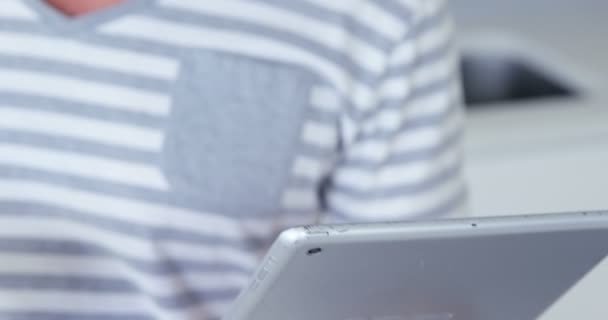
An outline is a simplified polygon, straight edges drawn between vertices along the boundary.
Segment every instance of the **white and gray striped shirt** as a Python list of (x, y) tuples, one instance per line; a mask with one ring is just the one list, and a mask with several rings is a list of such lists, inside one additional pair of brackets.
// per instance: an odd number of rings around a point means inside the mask
[(0, 0), (0, 319), (219, 319), (245, 284), (259, 256), (280, 230), (293, 225), (323, 222), (391, 220), (451, 214), (461, 209), (465, 195), (460, 166), (462, 117), (455, 56), (451, 46), (451, 25), (442, 1), (428, 0), (208, 0), (130, 0), (111, 8), (74, 19), (65, 18), (41, 0)]

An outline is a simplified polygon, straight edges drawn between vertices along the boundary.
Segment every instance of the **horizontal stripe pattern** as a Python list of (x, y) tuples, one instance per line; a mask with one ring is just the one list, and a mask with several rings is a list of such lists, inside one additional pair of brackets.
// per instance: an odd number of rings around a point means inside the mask
[(384, 161), (392, 155), (397, 155), (409, 152), (428, 149), (435, 147), (454, 136), (458, 135), (463, 125), (463, 118), (459, 114), (442, 119), (430, 126), (425, 126), (415, 127), (396, 134), (392, 140), (388, 140), (380, 138), (375, 138), (365, 139), (347, 151), (351, 159), (378, 163)]
[(296, 158), (294, 162), (293, 169), (293, 175), (296, 177), (308, 179), (312, 181), (318, 181), (323, 175), (325, 170), (326, 164), (321, 160), (317, 158), (302, 156)]
[[(130, 223), (152, 227), (176, 228), (176, 230), (191, 231), (219, 237), (226, 239), (241, 239), (248, 234), (253, 236), (267, 234), (268, 230), (268, 220), (251, 218), (237, 219), (224, 216), (218, 213), (208, 213), (170, 206), (165, 204), (144, 201), (89, 192), (67, 187), (63, 187), (48, 183), (23, 180), (2, 179), (0, 183), (0, 199), (7, 200), (14, 200), (52, 205), (77, 211), (81, 213), (116, 219)], [(132, 214), (135, 212), (140, 212), (146, 214)]]
[[(226, 0), (219, 3), (204, 2), (200, 1), (196, 2), (185, 0), (170, 0), (168, 1), (161, 1), (161, 5), (172, 8), (177, 8), (199, 12), (224, 18), (230, 18), (245, 21), (291, 33), (295, 36), (300, 36), (340, 52), (371, 72), (377, 73), (383, 70), (386, 59), (383, 52), (369, 45), (352, 34), (348, 34), (346, 30), (337, 25), (313, 19), (306, 16), (268, 5), (261, 2), (253, 3), (231, 0)], [(320, 33), (324, 37), (319, 37)]]
[[(9, 254), (32, 254), (42, 257), (71, 257), (76, 259), (93, 257), (109, 259), (116, 262), (144, 275), (164, 277), (168, 279), (177, 277), (181, 274), (192, 273), (196, 275), (200, 274), (225, 272), (233, 274), (248, 274), (255, 263), (257, 257), (251, 252), (241, 252), (239, 261), (248, 261), (244, 263), (240, 263), (229, 255), (208, 256), (206, 260), (199, 257), (195, 259), (180, 257), (173, 258), (169, 255), (159, 255), (154, 259), (137, 258), (127, 252), (116, 250), (103, 243), (90, 242), (87, 238), (80, 239), (73, 236), (61, 237), (57, 235), (50, 235), (28, 238), (26, 232), (20, 236), (11, 237), (3, 236), (0, 246), (0, 251)], [(199, 244), (202, 253), (213, 249), (220, 253), (222, 249), (228, 249), (228, 252), (235, 252), (240, 250), (244, 247), (225, 245), (211, 245), (212, 241), (206, 241)], [(3, 215), (12, 222), (17, 214), (11, 214), (8, 208)], [(96, 225), (78, 222), (70, 222), (78, 226), (91, 227)], [(135, 234), (140, 241), (149, 241), (149, 235), (145, 237)], [(27, 214), (28, 222), (36, 216)], [(164, 244), (176, 243), (168, 240)], [(184, 239), (183, 243), (192, 244)], [(111, 230), (110, 234), (117, 234)], [(46, 220), (58, 218), (45, 218)], [(69, 221), (66, 217), (63, 221)]]
[(156, 305), (152, 299), (144, 295), (132, 293), (106, 293), (92, 292), (85, 294), (81, 292), (70, 292), (55, 290), (40, 291), (36, 290), (0, 290), (0, 312), (14, 313), (25, 312), (37, 312), (45, 314), (68, 314), (72, 313), (97, 314), (117, 317), (134, 314), (134, 310), (139, 310), (155, 319), (214, 319), (227, 308), (226, 303), (207, 303), (203, 306), (194, 306), (169, 309)]
[(338, 170), (334, 175), (334, 182), (339, 185), (343, 185), (357, 190), (370, 191), (388, 188), (394, 188), (403, 185), (422, 183), (435, 173), (440, 171), (459, 162), (460, 155), (459, 150), (451, 148), (437, 158), (421, 160), (404, 164), (386, 165), (379, 168), (370, 169), (352, 168), (348, 167)]
[(37, 20), (38, 18), (37, 14), (28, 8), (25, 4), (23, 0), (12, 0), (10, 1), (0, 1), (0, 18), (5, 18), (23, 20)]
[[(116, 274), (125, 275), (128, 285), (123, 285), (120, 291), (131, 291), (140, 290), (156, 298), (169, 298), (186, 293), (191, 288), (207, 288), (208, 290), (232, 288), (237, 290), (246, 284), (248, 277), (241, 273), (219, 272), (183, 272), (182, 276), (188, 286), (178, 287), (173, 285), (173, 275), (156, 275), (142, 272), (114, 259), (99, 257), (77, 257), (55, 256), (48, 257), (29, 254), (0, 253), (0, 258), (11, 263), (0, 266), (0, 273), (19, 275), (24, 278), (31, 277), (51, 276), (57, 278), (79, 277), (83, 278), (113, 281), (118, 280)], [(126, 289), (130, 285), (135, 287), (132, 289)]]
[(144, 187), (161, 190), (168, 190), (168, 184), (163, 175), (156, 167), (88, 155), (83, 155), (73, 152), (64, 152), (47, 149), (11, 144), (0, 144), (0, 165), (9, 165), (13, 166), (58, 172), (70, 175), (103, 180), (130, 185)]
[(32, 320), (51, 319), (74, 320), (150, 320), (153, 318), (140, 313), (119, 314), (97, 313), (92, 313), (88, 312), (82, 313), (52, 312), (29, 312), (3, 312), (2, 314), (9, 319), (14, 320)]
[(403, 33), (406, 31), (406, 27), (399, 17), (396, 17), (382, 8), (378, 7), (378, 2), (354, 0), (348, 1), (335, 1), (313, 0), (304, 0), (319, 7), (337, 12), (341, 14), (346, 15), (372, 29), (378, 33), (390, 39), (395, 41), (402, 37)]
[(47, 73), (30, 71), (5, 69), (0, 71), (0, 91), (14, 92), (68, 100), (98, 105), (102, 107), (114, 108), (127, 111), (148, 113), (153, 115), (166, 116), (170, 109), (170, 99), (167, 95), (135, 88), (131, 88), (72, 77)]
[(396, 46), (390, 58), (387, 75), (378, 86), (375, 111), (365, 114), (357, 120), (357, 115), (343, 121), (342, 138), (350, 143), (331, 174), (331, 188), (326, 197), (330, 213), (335, 212), (334, 221), (355, 220), (391, 220), (406, 217), (421, 217), (425, 215), (448, 214), (460, 210), (461, 204), (466, 195), (460, 169), (462, 158), (460, 143), (464, 123), (460, 106), (460, 88), (456, 80), (457, 70), (456, 56), (450, 46), (452, 24), (436, 3), (420, 4), (420, 11), (416, 13), (417, 24), (407, 31), (414, 37)]
[[(324, 209), (329, 221), (362, 221), (398, 219), (449, 213), (460, 209), (465, 192), (460, 176), (460, 138), (462, 124), (454, 75), (455, 60), (450, 49), (451, 26), (438, 0), (423, 4), (401, 0), (303, 1), (298, 3), (230, 0), (217, 3), (180, 0), (161, 0), (98, 24), (90, 39), (75, 35), (35, 31), (46, 19), (39, 19), (36, 6), (20, 1), (0, 1), (0, 20), (8, 26), (0, 32), (0, 236), (0, 318), (23, 319), (220, 319), (247, 280), (262, 251), (284, 227), (318, 222)], [(233, 217), (220, 212), (209, 212), (184, 200), (197, 194), (177, 195), (162, 170), (165, 144), (171, 142), (166, 130), (177, 106), (181, 73), (197, 67), (190, 64), (198, 52), (239, 55), (267, 64), (286, 65), (313, 77), (306, 111), (293, 137), (296, 153), (285, 157), (291, 161), (281, 192), (276, 197), (278, 215)]]
[(14, 130), (33, 133), (87, 140), (93, 142), (153, 152), (159, 152), (162, 146), (163, 137), (161, 131), (139, 126), (120, 124), (109, 121), (99, 120), (92, 118), (63, 114), (56, 112), (35, 111), (13, 106), (0, 106), (0, 129)]
[(386, 108), (372, 115), (369, 119), (365, 119), (361, 124), (361, 131), (367, 134), (378, 132), (393, 132), (400, 129), (404, 123), (412, 122), (418, 119), (440, 116), (448, 112), (451, 106), (459, 103), (460, 91), (460, 87), (453, 77), (440, 80), (427, 87), (421, 88), (411, 94), (405, 106), (398, 102), (394, 104), (395, 108)]
[[(376, 199), (362, 199), (341, 193), (334, 193), (329, 196), (328, 200), (333, 209), (341, 213), (345, 213), (350, 219), (356, 219), (364, 221), (377, 220), (388, 220), (403, 219), (404, 216), (414, 217), (419, 216), (423, 217), (424, 213), (445, 202), (449, 201), (454, 197), (458, 197), (462, 192), (464, 188), (463, 183), (455, 178), (428, 191), (418, 193), (414, 196), (410, 194), (401, 196), (387, 197), (380, 197)], [(454, 208), (447, 208), (442, 214), (451, 213)]]
[(302, 133), (302, 140), (306, 143), (312, 146), (329, 149), (335, 148), (336, 143), (338, 138), (335, 126), (329, 124), (312, 121), (308, 121), (310, 122), (305, 123)]
[[(187, 298), (200, 291), (206, 308), (216, 302), (222, 305), (228, 300), (234, 298), (248, 278), (248, 273), (239, 272), (232, 274), (225, 270), (219, 270), (216, 275), (208, 271), (200, 273), (183, 270), (176, 274), (168, 274), (160, 276), (155, 276), (133, 269), (127, 265), (120, 267), (112, 264), (114, 274), (119, 275), (124, 279), (138, 288), (138, 292), (130, 292), (129, 296), (144, 298), (150, 306), (162, 312), (166, 312), (168, 308), (180, 308), (192, 306), (196, 306), (198, 298)], [(119, 254), (129, 257), (146, 258), (152, 261), (165, 255), (177, 262), (183, 259), (206, 261), (225, 259), (219, 256), (204, 251), (204, 247), (192, 247), (187, 254), (178, 251), (175, 245), (160, 243), (155, 244), (150, 242), (100, 231), (83, 225), (65, 222), (59, 223), (53, 219), (27, 218), (9, 218), (1, 217), (0, 221), (5, 228), (0, 231), (0, 237), (23, 238), (64, 239), (68, 237), (75, 237), (81, 241), (93, 243), (104, 246)], [(226, 250), (219, 247), (210, 249), (220, 254), (225, 254)], [(72, 260), (80, 265), (84, 260)], [(108, 266), (108, 262), (102, 263), (99, 267)], [(96, 302), (96, 297), (90, 297), (92, 303)], [(29, 274), (37, 272), (30, 267)], [(177, 284), (175, 279), (183, 279)], [(51, 259), (46, 263), (58, 261)], [(62, 290), (69, 294), (70, 290)], [(220, 296), (220, 292), (228, 292)], [(178, 284), (182, 282), (185, 288)], [(133, 310), (139, 310), (135, 306)], [(141, 292), (147, 293), (142, 296)]]
[(347, 71), (341, 69), (337, 64), (314, 53), (287, 43), (279, 42), (270, 38), (257, 35), (227, 31), (223, 31), (195, 26), (184, 23), (172, 22), (150, 17), (133, 15), (99, 28), (101, 32), (112, 35), (147, 40), (168, 45), (217, 50), (241, 55), (299, 65), (321, 75), (332, 83), (346, 97), (352, 99), (354, 104), (365, 109), (371, 108), (372, 92), (368, 85), (357, 83)]
[(171, 81), (176, 79), (178, 70), (178, 63), (172, 59), (134, 52), (133, 51), (86, 44), (77, 41), (30, 34), (21, 32), (0, 32), (0, 53), (21, 56), (28, 56), (53, 61), (58, 61), (121, 72)]
[(437, 28), (430, 28), (425, 30), (413, 41), (404, 42), (396, 47), (389, 58), (389, 63), (391, 67), (397, 67), (410, 65), (414, 63), (417, 56), (428, 54), (440, 48), (450, 41), (453, 31), (453, 22), (450, 20), (443, 20)]

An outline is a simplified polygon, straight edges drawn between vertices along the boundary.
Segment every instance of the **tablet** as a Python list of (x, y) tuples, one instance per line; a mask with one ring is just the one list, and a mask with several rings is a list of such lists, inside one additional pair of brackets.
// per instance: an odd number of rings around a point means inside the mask
[(226, 320), (495, 320), (531, 320), (537, 317), (597, 264), (608, 255), (608, 214), (604, 212), (584, 212), (579, 213), (391, 223), (309, 226), (290, 229), (282, 233), (272, 246), (247, 288), (239, 296)]

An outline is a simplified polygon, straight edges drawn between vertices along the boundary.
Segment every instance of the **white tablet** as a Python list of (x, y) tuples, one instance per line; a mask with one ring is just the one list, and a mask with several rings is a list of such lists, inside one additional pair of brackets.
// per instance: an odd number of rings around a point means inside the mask
[(290, 229), (280, 235), (261, 264), (248, 288), (243, 291), (226, 320), (514, 320), (534, 320), (547, 308), (604, 258), (608, 255), (608, 214), (599, 212), (525, 216), (420, 222), (410, 222), (355, 225), (313, 226)]

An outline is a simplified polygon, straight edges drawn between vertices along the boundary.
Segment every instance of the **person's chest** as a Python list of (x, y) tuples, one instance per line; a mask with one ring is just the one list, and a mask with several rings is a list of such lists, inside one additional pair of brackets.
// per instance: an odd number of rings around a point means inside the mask
[[(86, 191), (102, 199), (117, 197), (239, 217), (273, 217), (295, 205), (297, 210), (312, 212), (318, 210), (316, 194), (321, 175), (302, 179), (294, 174), (306, 159), (320, 166), (335, 155), (332, 132), (335, 128), (335, 118), (331, 115), (315, 116), (311, 103), (316, 88), (323, 85), (309, 70), (269, 57), (261, 57), (231, 49), (229, 39), (211, 39), (201, 45), (200, 40), (210, 36), (209, 29), (198, 21), (185, 30), (180, 23), (149, 24), (152, 20), (139, 17), (135, 6), (113, 12), (116, 16), (90, 15), (78, 21), (63, 21), (47, 11), (34, 12), (36, 19), (3, 18), (0, 33), (0, 143), (0, 174), (16, 182), (33, 181), (53, 189)], [(308, 128), (320, 122), (328, 130), (329, 142), (314, 143), (315, 138)], [(159, 34), (177, 41), (151, 41)], [(289, 192), (298, 191), (296, 200)]]

